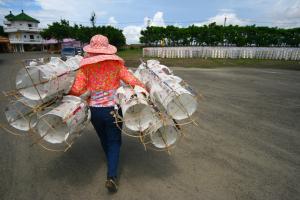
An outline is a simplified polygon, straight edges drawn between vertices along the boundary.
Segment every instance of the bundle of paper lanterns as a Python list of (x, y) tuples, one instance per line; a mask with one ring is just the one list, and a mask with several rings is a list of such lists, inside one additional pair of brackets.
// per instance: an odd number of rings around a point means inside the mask
[(143, 82), (146, 87), (146, 90), (138, 86), (132, 88), (128, 86), (122, 86), (117, 91), (117, 96), (119, 100), (119, 104), (122, 110), (123, 116), (119, 116), (119, 117), (130, 131), (128, 135), (135, 137), (139, 137), (141, 142), (158, 150), (167, 150), (175, 145), (181, 134), (180, 125), (185, 124), (190, 124), (190, 122), (194, 122), (192, 116), (197, 109), (197, 96), (190, 86), (183, 81), (180, 77), (174, 75), (168, 67), (160, 64), (158, 60), (149, 60), (145, 63), (143, 62), (137, 69), (134, 74), (137, 78)]
[(75, 96), (67, 95), (74, 81), (76, 72), (79, 68), (79, 64), (82, 58), (81, 56), (70, 57), (64, 61), (57, 57), (34, 59), (24, 61), (24, 67), (16, 74), (16, 92), (10, 92), (9, 97), (15, 98), (9, 102), (5, 110), (5, 115), (10, 126), (21, 131), (23, 135), (29, 135), (33, 138), (34, 142), (49, 150), (60, 151), (65, 151), (72, 145), (73, 141), (77, 138), (88, 123), (90, 119), (90, 113), (89, 108), (85, 100)]
[[(23, 68), (17, 73), (16, 80), (16, 92), (5, 93), (15, 98), (8, 103), (5, 111), (5, 115), (10, 126), (21, 131), (21, 134), (30, 135), (34, 140), (34, 142), (49, 150), (60, 151), (65, 151), (70, 148), (76, 138), (81, 135), (82, 131), (90, 122), (90, 110), (84, 98), (67, 95), (74, 81), (76, 72), (79, 68), (82, 57), (81, 56), (69, 57), (65, 62), (57, 57), (52, 57), (48, 60), (44, 59), (33, 59), (26, 61)], [(142, 143), (160, 150), (166, 150), (175, 145), (179, 138), (181, 121), (194, 121), (190, 118), (197, 109), (197, 102), (196, 95), (182, 79), (174, 75), (170, 69), (155, 60), (149, 60), (145, 63), (142, 63), (133, 74), (145, 84), (147, 90), (138, 86), (132, 87), (123, 84), (116, 92), (118, 104), (122, 111), (122, 116), (118, 115), (117, 108), (115, 113), (116, 125), (119, 120), (124, 121), (124, 126), (119, 128), (127, 135), (139, 138)]]

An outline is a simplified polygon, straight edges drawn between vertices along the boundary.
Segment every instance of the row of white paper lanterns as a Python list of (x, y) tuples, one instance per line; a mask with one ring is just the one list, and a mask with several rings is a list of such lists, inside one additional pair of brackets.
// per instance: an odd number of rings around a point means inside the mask
[(74, 56), (76, 57), (71, 57), (65, 62), (57, 57), (52, 57), (49, 63), (40, 65), (33, 61), (27, 66), (19, 71), (16, 78), (16, 88), (22, 96), (18, 99), (12, 101), (7, 105), (5, 113), (7, 119), (10, 125), (17, 129), (24, 131), (28, 131), (31, 129), (41, 138), (40, 142), (45, 142), (56, 145), (60, 145), (68, 141), (76, 135), (86, 126), (90, 119), (90, 112), (87, 103), (83, 100), (81, 98), (69, 95), (64, 97), (61, 101), (55, 103), (49, 107), (46, 107), (41, 110), (35, 110), (46, 103), (51, 101), (59, 95), (57, 94), (67, 94), (72, 86), (75, 76), (75, 71), (79, 68), (79, 64), (82, 58), (81, 56)]
[(198, 47), (150, 47), (143, 49), (143, 56), (148, 57), (173, 58), (198, 58), (196, 57), (203, 58), (230, 58), (235, 59), (240, 58), (263, 59), (286, 60), (300, 60), (300, 48), (270, 48), (248, 47)]
[[(145, 64), (141, 64), (135, 72), (135, 76), (141, 80), (151, 92), (149, 93), (144, 89), (138, 86), (131, 88), (127, 86), (120, 87), (117, 91), (117, 95), (123, 114), (124, 123), (126, 127), (133, 131), (138, 135), (143, 132), (154, 146), (158, 148), (167, 148), (170, 146), (174, 145), (178, 138), (178, 134), (173, 119), (178, 120), (183, 120), (189, 118), (197, 110), (197, 104), (196, 97), (190, 92), (180, 85), (181, 79), (178, 77), (171, 74), (171, 70), (167, 67), (154, 60), (148, 60), (146, 68)], [(161, 105), (159, 109), (162, 109), (161, 116), (158, 116), (158, 114), (148, 102), (149, 98), (156, 105)]]

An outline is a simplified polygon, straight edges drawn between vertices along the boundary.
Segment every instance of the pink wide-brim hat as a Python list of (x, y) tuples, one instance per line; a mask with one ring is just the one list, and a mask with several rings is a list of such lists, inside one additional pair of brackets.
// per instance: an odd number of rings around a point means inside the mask
[(99, 34), (92, 37), (90, 41), (90, 44), (84, 47), (83, 50), (89, 54), (85, 56), (82, 60), (81, 59), (80, 66), (82, 66), (92, 64), (100, 62), (107, 60), (113, 60), (118, 61), (123, 64), (124, 64), (124, 60), (116, 55), (114, 54), (117, 52), (117, 48), (114, 46), (109, 44), (108, 39), (108, 38), (104, 36)]
[(101, 54), (114, 54), (117, 52), (117, 48), (114, 46), (109, 44), (108, 38), (104, 36), (99, 34), (92, 37), (90, 41), (90, 44), (85, 46), (83, 49), (84, 51), (88, 53)]

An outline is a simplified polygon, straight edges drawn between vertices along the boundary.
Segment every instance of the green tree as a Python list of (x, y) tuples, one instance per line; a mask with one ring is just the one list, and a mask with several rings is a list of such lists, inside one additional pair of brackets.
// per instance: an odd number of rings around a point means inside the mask
[(202, 45), (217, 46), (222, 45), (245, 46), (286, 46), (299, 47), (300, 43), (300, 28), (285, 29), (274, 27), (256, 27), (255, 25), (247, 26), (230, 25), (226, 26), (218, 25), (215, 22), (210, 24), (201, 26), (201, 27), (193, 25), (185, 28), (181, 28), (173, 26), (159, 27), (148, 27), (144, 30), (141, 31), (141, 35), (140, 42), (148, 46), (155, 46), (162, 45), (161, 41), (165, 41), (164, 43), (168, 46), (185, 46)]
[(62, 20), (59, 22), (55, 22), (50, 25), (48, 25), (48, 28), (44, 29), (42, 33), (43, 38), (49, 39), (52, 38), (58, 39), (56, 40), (61, 41), (65, 38), (73, 38), (82, 42), (83, 43), (87, 43), (90, 41), (91, 37), (97, 34), (101, 34), (107, 36), (111, 44), (112, 44), (119, 48), (120, 47), (125, 45), (126, 44), (126, 40), (124, 35), (123, 34), (122, 30), (120, 30), (111, 26), (97, 26), (91, 27), (75, 24), (72, 27), (67, 20)]
[(72, 37), (74, 33), (72, 32), (72, 28), (69, 24), (69, 21), (65, 20), (61, 20), (60, 22), (54, 22), (52, 25), (48, 25), (48, 28), (43, 30), (41, 33), (42, 37), (47, 39), (54, 38), (58, 40), (58, 41), (62, 41), (64, 38), (68, 38)]
[(7, 33), (4, 32), (4, 30), (3, 26), (0, 26), (0, 36), (7, 36)]

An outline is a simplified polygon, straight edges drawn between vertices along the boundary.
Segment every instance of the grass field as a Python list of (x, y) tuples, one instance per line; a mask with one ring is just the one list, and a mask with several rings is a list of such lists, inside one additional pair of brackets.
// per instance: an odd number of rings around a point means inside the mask
[[(268, 60), (246, 59), (214, 59), (210, 58), (206, 59), (198, 58), (171, 59), (170, 59), (154, 58), (160, 60), (161, 63), (171, 67), (176, 67), (199, 68), (209, 68), (232, 67), (236, 67), (259, 68), (264, 68), (285, 69), (300, 70), (300, 61), (295, 61), (273, 60)], [(126, 66), (131, 67), (137, 67), (140, 63), (140, 57), (144, 60), (151, 59), (147, 57), (145, 58), (142, 57), (142, 49), (129, 49), (127, 50), (122, 50), (118, 52), (118, 55), (122, 57), (126, 62)]]

